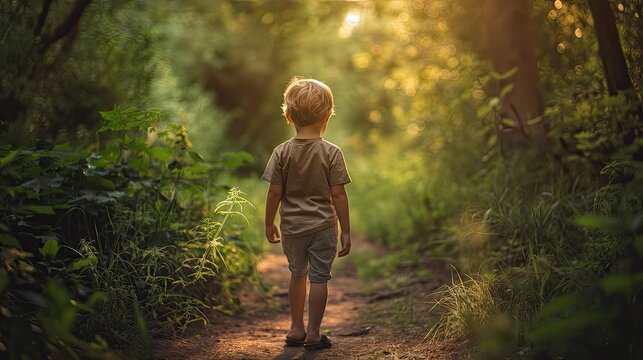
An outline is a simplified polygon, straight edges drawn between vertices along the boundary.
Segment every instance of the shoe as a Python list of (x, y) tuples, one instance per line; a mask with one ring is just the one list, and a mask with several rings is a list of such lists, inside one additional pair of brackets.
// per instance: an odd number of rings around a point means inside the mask
[(331, 347), (332, 343), (329, 337), (325, 335), (321, 335), (320, 341), (319, 342), (311, 343), (305, 343), (303, 347), (307, 350), (316, 350), (327, 349)]
[(296, 340), (292, 339), (287, 336), (285, 339), (285, 342), (286, 346), (291, 347), (300, 347), (305, 345), (305, 343), (304, 339), (300, 340)]

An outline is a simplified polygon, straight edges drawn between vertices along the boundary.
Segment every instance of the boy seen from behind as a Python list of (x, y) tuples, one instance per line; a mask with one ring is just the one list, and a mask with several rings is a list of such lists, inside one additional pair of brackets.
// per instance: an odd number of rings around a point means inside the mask
[[(327, 281), (331, 279), (331, 267), (337, 251), (337, 220), (341, 227), (341, 249), (338, 254), (340, 258), (350, 253), (351, 245), (348, 196), (343, 186), (351, 181), (345, 165), (344, 157), (339, 147), (322, 139), (329, 120), (334, 113), (333, 95), (329, 87), (318, 80), (293, 78), (286, 87), (282, 109), (288, 123), (295, 126), (296, 136), (279, 145), (274, 149), (262, 178), (270, 183), (266, 201), (265, 231), (268, 242), (281, 243), (289, 264), (291, 275), (289, 286), (289, 296), (291, 316), (291, 329), (285, 340), (287, 346), (303, 346), (308, 350), (324, 349), (331, 347), (331, 340), (319, 332), (326, 305), (328, 292)], [(308, 327), (304, 326), (303, 316), (306, 296), (306, 274), (310, 282)], [(279, 206), (281, 235), (274, 222)]]

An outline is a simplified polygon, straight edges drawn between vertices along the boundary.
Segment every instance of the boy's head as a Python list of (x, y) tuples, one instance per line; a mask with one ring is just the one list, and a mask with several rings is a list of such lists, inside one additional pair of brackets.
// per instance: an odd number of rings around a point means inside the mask
[(334, 104), (332, 92), (329, 87), (320, 81), (312, 79), (302, 79), (295, 77), (290, 80), (284, 92), (284, 100), (282, 106), (283, 113), (288, 122), (300, 127), (311, 125), (322, 122), (334, 114)]

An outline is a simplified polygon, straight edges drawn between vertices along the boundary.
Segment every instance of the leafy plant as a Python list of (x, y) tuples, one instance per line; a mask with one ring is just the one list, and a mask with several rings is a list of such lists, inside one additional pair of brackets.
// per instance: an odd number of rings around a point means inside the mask
[(240, 282), (254, 276), (253, 248), (241, 235), (242, 225), (230, 220), (235, 216), (244, 218), (242, 205), (249, 205), (239, 190), (232, 188), (227, 197), (208, 214), (210, 197), (222, 189), (210, 187), (208, 178), (227, 169), (225, 162), (208, 163), (192, 149), (187, 130), (178, 124), (159, 127), (164, 114), (156, 110), (116, 109), (101, 113), (106, 123), (99, 129), (101, 144), (92, 152), (65, 144), (25, 149), (4, 146), (0, 151), (0, 201), (0, 241), (3, 267), (0, 271), (0, 348), (12, 357), (78, 356), (102, 357), (111, 355), (106, 342), (119, 346), (138, 338), (149, 345), (150, 335), (170, 331), (182, 331), (195, 321), (208, 325), (206, 311), (212, 307), (226, 312), (235, 311), (237, 285), (228, 279), (235, 278)]

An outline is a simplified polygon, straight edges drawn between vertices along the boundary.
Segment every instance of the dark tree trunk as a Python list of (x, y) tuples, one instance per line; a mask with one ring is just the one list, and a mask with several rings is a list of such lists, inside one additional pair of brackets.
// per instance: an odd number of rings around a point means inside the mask
[(501, 105), (500, 118), (508, 118), (512, 120), (514, 126), (501, 122), (497, 122), (498, 132), (501, 148), (504, 154), (518, 148), (530, 147), (535, 144), (542, 152), (548, 150), (547, 125), (543, 118), (543, 105), (540, 81), (534, 51), (534, 44), (529, 23), (529, 2), (525, 0), (485, 0), (484, 9), (487, 37), (487, 56), (491, 61), (496, 72), (503, 74), (515, 68), (517, 70), (513, 76), (499, 80), (501, 89), (509, 84), (513, 84), (513, 90), (503, 97)]
[(41, 33), (47, 18), (52, 1), (53, 0), (44, 0), (42, 9), (39, 15), (36, 26), (34, 31), (34, 35), (39, 36)]
[[(626, 145), (633, 143), (636, 138), (641, 136), (643, 119), (643, 107), (634, 90), (621, 44), (614, 15), (610, 7), (608, 0), (588, 0), (593, 19), (599, 47), (599, 55), (602, 61), (608, 92), (611, 95), (617, 95), (620, 91), (624, 93), (631, 105), (630, 109), (624, 119), (620, 119), (619, 127), (624, 133), (624, 141)], [(625, 124), (633, 119), (634, 123)], [(641, 156), (642, 149), (637, 156)]]
[(632, 83), (628, 73), (628, 69), (618, 33), (614, 16), (607, 0), (588, 0), (593, 19), (599, 46), (599, 55), (602, 61), (609, 95), (614, 95), (621, 91), (632, 89)]
[(54, 43), (58, 41), (69, 34), (79, 22), (82, 15), (86, 8), (91, 2), (93, 0), (77, 0), (74, 5), (70, 13), (63, 23), (58, 26), (55, 30), (54, 33), (47, 37), (43, 38), (41, 46), (41, 53), (45, 53), (48, 48)]

